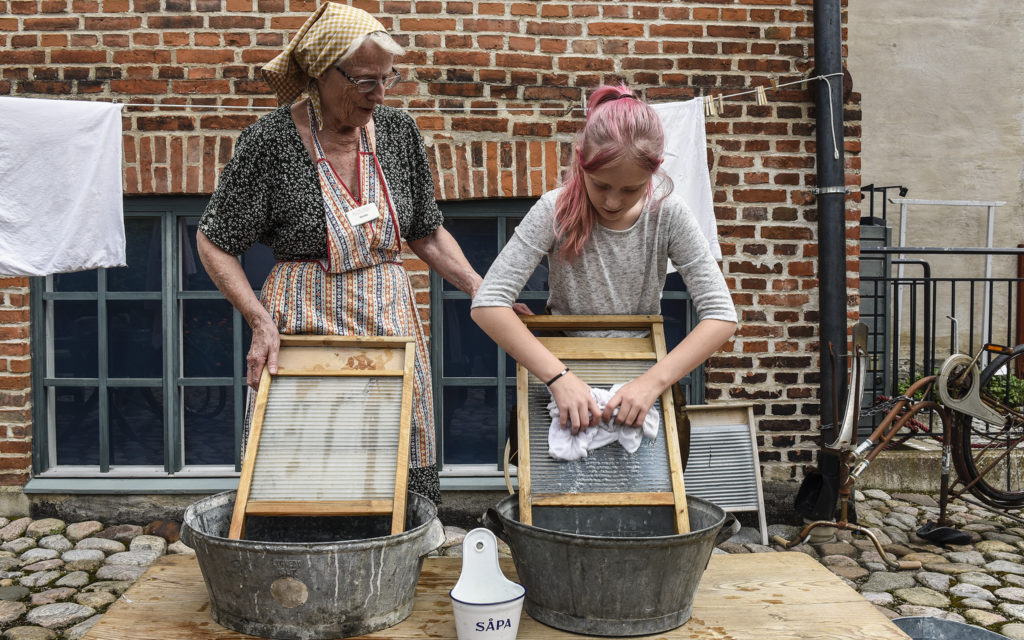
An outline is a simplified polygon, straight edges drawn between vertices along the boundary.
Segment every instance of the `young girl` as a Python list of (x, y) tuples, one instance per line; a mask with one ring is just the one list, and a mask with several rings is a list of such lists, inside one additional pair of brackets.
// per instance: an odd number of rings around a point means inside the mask
[[(587, 122), (579, 133), (564, 185), (542, 196), (521, 222), (512, 237), (489, 270), (472, 303), (472, 317), (487, 334), (534, 375), (548, 384), (563, 428), (569, 426), (574, 434), (603, 420), (610, 421), (616, 408), (619, 423), (639, 427), (661, 393), (702, 363), (736, 331), (736, 314), (724, 278), (694, 217), (682, 200), (670, 195), (671, 183), (662, 171), (658, 186), (654, 180), (663, 159), (663, 133), (657, 114), (624, 86), (601, 86), (589, 97)], [(510, 307), (543, 257), (549, 257), (550, 313), (564, 315), (659, 314), (668, 258), (679, 271), (696, 306), (699, 322), (683, 341), (645, 373), (620, 388), (607, 403), (602, 414), (588, 387), (534, 337)]]

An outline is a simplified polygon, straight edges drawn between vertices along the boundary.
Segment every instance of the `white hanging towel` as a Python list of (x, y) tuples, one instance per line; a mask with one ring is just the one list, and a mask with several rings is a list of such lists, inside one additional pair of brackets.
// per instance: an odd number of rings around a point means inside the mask
[[(546, 407), (552, 420), (549, 430), (549, 455), (554, 459), (570, 461), (588, 457), (588, 452), (617, 441), (628, 453), (635, 453), (639, 448), (644, 437), (653, 440), (657, 438), (661, 420), (656, 410), (653, 406), (647, 413), (641, 427), (624, 426), (614, 421), (619, 409), (614, 410), (612, 420), (608, 422), (602, 421), (597, 425), (580, 431), (574, 436), (570, 429), (561, 427), (557, 405), (552, 399)], [(623, 384), (617, 384), (607, 390), (599, 388), (591, 388), (591, 394), (601, 411)]]
[(121, 105), (99, 102), (0, 97), (0, 266), (0, 275), (38, 276), (106, 267), (126, 266), (122, 192), (121, 140)]
[(708, 241), (715, 259), (721, 261), (722, 256), (718, 238), (707, 159), (707, 148), (705, 128), (704, 101), (697, 98), (686, 102), (660, 103), (651, 105), (660, 118), (665, 134), (664, 164), (663, 168), (674, 183), (674, 193), (683, 199), (695, 216), (701, 229)]

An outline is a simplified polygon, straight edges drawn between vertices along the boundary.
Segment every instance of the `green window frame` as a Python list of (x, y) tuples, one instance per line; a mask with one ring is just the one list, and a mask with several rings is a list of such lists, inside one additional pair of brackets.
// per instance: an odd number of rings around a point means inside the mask
[[(25, 488), (26, 492), (180, 492), (225, 490), (235, 488), (241, 461), (239, 452), (246, 400), (244, 359), (248, 330), (240, 315), (211, 284), (199, 289), (189, 287), (185, 271), (195, 272), (194, 223), (204, 210), (208, 197), (127, 197), (124, 202), (126, 228), (130, 231), (149, 225), (154, 233), (148, 247), (128, 241), (128, 269), (104, 269), (31, 279), (34, 430), (33, 447), (33, 477)], [(55, 344), (60, 337), (54, 325), (56, 305), (68, 305), (95, 314), (96, 368), (87, 375), (57, 375), (56, 367), (61, 358)], [(210, 350), (209, 341), (198, 346), (188, 342), (187, 308), (220, 303), (230, 310), (230, 354), (217, 363), (217, 375), (188, 374), (189, 359)], [(90, 433), (82, 437), (86, 447), (96, 446), (95, 463), (61, 464), (57, 428), (57, 395), (67, 393), (96, 402), (96, 425), (80, 425), (86, 432), (95, 427), (95, 444)], [(197, 421), (203, 393), (212, 394), (230, 414), (230, 433), (220, 433), (212, 464), (192, 464), (186, 457), (186, 415)], [(147, 399), (151, 413), (160, 415), (159, 451), (138, 453), (158, 439), (151, 433), (149, 443), (131, 443), (135, 455), (147, 459), (145, 464), (123, 464), (117, 457), (124, 439), (119, 433), (130, 420), (119, 416), (119, 398), (135, 391)], [(117, 325), (111, 309), (130, 309), (155, 309), (152, 336), (161, 336), (146, 348), (160, 352), (159, 367), (142, 365), (147, 375), (132, 374), (133, 365), (116, 365), (138, 351), (123, 325)], [(91, 279), (86, 286), (55, 291), (55, 282), (70, 278)], [(148, 260), (145, 282), (139, 287), (141, 264)], [(198, 444), (189, 454), (197, 458), (204, 454)], [(125, 285), (112, 287), (119, 279), (135, 280)], [(191, 427), (200, 442), (199, 427)], [(159, 250), (159, 259), (152, 257), (154, 249)], [(231, 450), (223, 450), (229, 440)]]
[[(205, 197), (127, 197), (124, 206), (127, 227), (148, 222), (156, 232), (148, 248), (129, 243), (129, 269), (137, 269), (138, 260), (150, 260), (149, 284), (140, 288), (115, 284), (121, 274), (115, 269), (97, 269), (74, 277), (95, 278), (95, 286), (55, 290), (55, 276), (31, 279), (34, 432), (33, 443), (33, 477), (25, 488), (26, 493), (183, 493), (234, 489), (240, 467), (239, 451), (246, 401), (244, 358), (249, 338), (248, 325), (211, 284), (191, 288), (184, 275), (194, 255), (194, 224), (209, 199)], [(495, 366), (488, 372), (461, 371), (445, 361), (446, 330), (455, 318), (464, 331), (477, 330), (468, 315), (469, 297), (430, 273), (431, 358), (435, 401), (435, 425), (443, 489), (497, 489), (503, 487), (503, 450), (510, 426), (509, 410), (514, 406), (515, 375), (512, 360), (490, 341), (482, 349), (493, 349)], [(483, 274), (535, 199), (443, 202), (442, 208), (457, 236), (461, 225), (484, 222), (491, 235), (462, 245), (475, 268)], [(488, 390), (495, 402), (478, 408), (493, 419), (481, 457), (482, 463), (468, 464), (453, 459), (454, 443), (444, 441), (448, 393), (469, 388)], [(186, 454), (188, 394), (220, 388), (230, 406), (230, 433), (217, 444), (221, 464), (191, 464)], [(126, 375), (113, 363), (123, 349), (110, 312), (111, 305), (134, 306), (158, 310), (153, 321), (159, 329), (159, 366), (145, 375)], [(230, 362), (213, 375), (189, 373), (188, 355), (210, 345), (190, 345), (184, 328), (189, 305), (220, 304), (230, 319)], [(95, 312), (95, 372), (56, 375), (54, 306), (69, 303)], [(122, 439), (117, 428), (118, 393), (145, 395), (159, 413), (158, 453), (150, 452), (148, 464), (121, 464), (118, 458)], [(55, 405), (58, 392), (84, 396), (93, 391), (96, 419), (93, 436), (85, 429), (85, 441), (95, 448), (95, 464), (64, 464), (59, 460)], [(667, 286), (662, 303), (676, 306), (666, 317), (666, 335), (671, 349), (684, 331), (673, 331), (670, 321), (688, 330), (696, 323), (688, 293)], [(264, 246), (243, 257), (243, 266), (254, 265), (249, 281), (257, 291), (265, 273), (258, 272), (271, 257)], [(690, 404), (703, 403), (704, 375), (703, 366), (681, 381)], [(539, 311), (547, 298), (547, 291), (533, 286), (519, 297)], [(146, 254), (157, 247), (160, 260)], [(231, 452), (223, 451), (229, 438)]]
[[(451, 350), (447, 340), (478, 340), (477, 329), (468, 314), (469, 296), (443, 281), (437, 273), (431, 271), (430, 284), (431, 358), (437, 450), (442, 486), (445, 490), (504, 489), (504, 448), (512, 422), (511, 414), (515, 404), (514, 362), (492, 341), (487, 348), (493, 348), (496, 357), (486, 359), (494, 365), (481, 374), (479, 365), (460, 365), (447, 357)], [(530, 198), (446, 202), (440, 204), (446, 219), (446, 226), (459, 242), (473, 267), (483, 274), (511, 236), (514, 227), (537, 200)], [(479, 425), (481, 433), (496, 433), (496, 440), (481, 445), (493, 453), (482, 451), (471, 464), (452, 460), (465, 454), (464, 439), (474, 428), (461, 429), (456, 435), (445, 421), (465, 408), (461, 406), (451, 407), (451, 399), (461, 390), (477, 390), (476, 398), (494, 398), (494, 403), (476, 408), (475, 415), (493, 416), (493, 423)], [(666, 285), (662, 298), (662, 312), (666, 319), (667, 348), (672, 349), (697, 322), (689, 294), (680, 285), (682, 280), (676, 273)], [(705, 373), (703, 365), (680, 381), (688, 404), (701, 404), (704, 400)], [(549, 291), (529, 286), (518, 298), (538, 311), (542, 310)], [(494, 236), (488, 241), (482, 237), (489, 226)], [(458, 326), (455, 330), (446, 326), (452, 322)], [(458, 455), (451, 455), (452, 448), (458, 448)], [(455, 444), (446, 441), (447, 437), (456, 440)]]

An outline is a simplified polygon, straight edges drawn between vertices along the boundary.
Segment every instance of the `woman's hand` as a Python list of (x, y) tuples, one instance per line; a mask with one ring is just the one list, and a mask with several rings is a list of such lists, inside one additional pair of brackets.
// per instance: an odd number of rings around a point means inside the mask
[(524, 303), (520, 302), (515, 302), (512, 307), (513, 311), (519, 316), (530, 316), (535, 315), (531, 309)]
[(582, 429), (598, 424), (601, 412), (590, 391), (590, 387), (570, 371), (562, 376), (552, 383), (549, 389), (558, 408), (561, 428), (571, 428), (571, 432), (574, 436)]
[(616, 421), (626, 426), (641, 427), (647, 414), (662, 392), (657, 385), (648, 383), (642, 376), (631, 381), (620, 388), (606, 404), (602, 417), (605, 422), (609, 422), (615, 409), (618, 408), (618, 413), (615, 417)]
[(280, 336), (277, 328), (268, 316), (266, 320), (260, 322), (252, 328), (252, 339), (249, 351), (246, 358), (247, 366), (247, 384), (254, 390), (258, 389), (264, 366), (268, 367), (269, 371), (272, 375), (277, 373), (280, 342)]

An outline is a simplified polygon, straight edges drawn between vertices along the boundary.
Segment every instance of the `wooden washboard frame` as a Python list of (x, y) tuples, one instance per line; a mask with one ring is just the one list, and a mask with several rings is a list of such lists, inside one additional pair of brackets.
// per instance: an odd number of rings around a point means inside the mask
[[(531, 390), (539, 401), (547, 393), (543, 383), (521, 365), (517, 365), (517, 380), (519, 519), (526, 524), (533, 524), (533, 507), (669, 506), (673, 508), (673, 521), (677, 533), (688, 533), (690, 528), (672, 390), (668, 389), (661, 395), (662, 427), (656, 446), (663, 448), (652, 454), (658, 456), (668, 477), (657, 479), (666, 486), (657, 490), (631, 491), (589, 491), (583, 486), (571, 491), (553, 490), (538, 480), (536, 489), (532, 472), (536, 469), (552, 469), (556, 475), (569, 468), (556, 465), (584, 465), (596, 456), (574, 462), (552, 462), (547, 453), (547, 425), (538, 421), (538, 409), (530, 406)], [(541, 332), (539, 340), (588, 384), (596, 384), (593, 371), (609, 361), (632, 365), (633, 369), (628, 377), (614, 382), (626, 382), (666, 356), (663, 321), (660, 315), (614, 316), (565, 316), (539, 315), (521, 318), (529, 329)], [(549, 331), (614, 330), (647, 330), (647, 337), (549, 337), (542, 334)], [(531, 448), (531, 429), (536, 437), (543, 436), (543, 445)], [(596, 451), (615, 449), (610, 446)], [(621, 455), (629, 455), (619, 448)], [(531, 425), (531, 412), (535, 423)]]
[[(301, 336), (281, 335), (278, 371), (273, 377), (264, 369), (257, 395), (228, 537), (236, 540), (244, 536), (246, 516), (283, 516), (392, 515), (391, 533), (400, 533), (404, 528), (411, 434), (410, 430), (416, 342), (410, 337), (346, 336)], [(376, 417), (381, 429), (358, 428), (340, 423), (358, 413), (371, 428)], [(330, 421), (317, 428), (316, 422), (324, 418)], [(318, 455), (322, 464), (314, 468)]]

